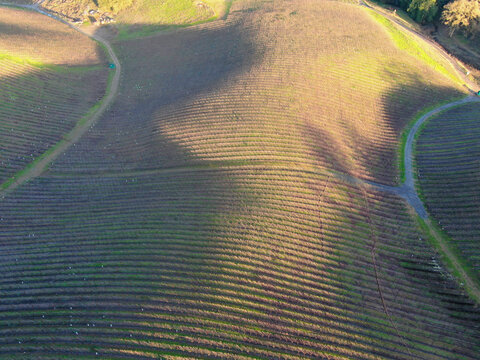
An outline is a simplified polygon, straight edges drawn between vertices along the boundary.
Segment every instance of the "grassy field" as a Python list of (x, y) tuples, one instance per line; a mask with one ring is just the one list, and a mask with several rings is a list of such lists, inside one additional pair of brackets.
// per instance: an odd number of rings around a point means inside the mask
[[(0, 180), (0, 184), (22, 169), (61, 139), (76, 123), (103, 95), (106, 86), (107, 74), (104, 52), (92, 41), (65, 26), (42, 15), (20, 10), (0, 8), (0, 107)], [(76, 44), (75, 51), (72, 55), (72, 44)], [(22, 22), (18, 25), (18, 17), (22, 17)]]
[(457, 84), (420, 58), (396, 46), (388, 30), (361, 7), (334, 1), (235, 1), (226, 21), (212, 22), (140, 40), (118, 41), (114, 44), (124, 70), (118, 100), (94, 127), (51, 166), (50, 170), (0, 200), (0, 268), (6, 275), (0, 279), (0, 357), (7, 359), (91, 358), (120, 359), (178, 358), (243, 359), (476, 359), (480, 351), (479, 311), (449, 275), (426, 240), (410, 210), (400, 198), (349, 183), (338, 174), (344, 173), (389, 184), (398, 182), (397, 145), (403, 127), (420, 108), (464, 94)]
[(480, 184), (479, 180), (480, 170), (480, 144), (479, 140), (480, 104), (470, 104), (450, 110), (430, 120), (423, 129), (417, 140), (416, 151), (416, 162), (418, 173), (418, 186), (429, 210), (463, 255), (471, 264), (479, 276), (480, 274)]
[[(103, 0), (76, 0), (72, 1), (54, 0), (44, 0), (41, 6), (70, 20), (79, 20), (87, 24), (101, 24), (101, 17), (108, 17), (115, 20), (109, 26), (119, 38), (129, 38), (149, 35), (162, 30), (190, 25), (210, 21), (216, 19), (224, 18), (228, 13), (232, 0)], [(22, 4), (36, 2), (31, 0), (15, 0), (11, 2)]]

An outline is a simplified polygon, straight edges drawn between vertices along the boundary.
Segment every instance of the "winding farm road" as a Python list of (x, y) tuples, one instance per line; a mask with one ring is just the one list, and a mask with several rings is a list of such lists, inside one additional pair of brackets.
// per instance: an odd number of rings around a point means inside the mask
[(420, 117), (415, 123), (409, 131), (405, 145), (404, 157), (405, 171), (405, 180), (403, 184), (399, 186), (390, 186), (366, 180), (360, 180), (364, 184), (370, 186), (378, 190), (393, 193), (403, 198), (411, 205), (420, 217), (424, 220), (428, 220), (428, 214), (421, 200), (418, 195), (415, 187), (413, 163), (413, 149), (415, 137), (423, 123), (433, 116), (438, 114), (443, 111), (472, 102), (480, 102), (480, 98), (476, 96), (468, 96), (468, 97), (439, 106)]
[(97, 35), (90, 35), (72, 24), (64, 20), (41, 9), (37, 4), (33, 5), (23, 5), (8, 3), (0, 3), (0, 6), (7, 6), (24, 8), (33, 10), (50, 17), (67, 25), (79, 32), (91, 38), (104, 45), (107, 50), (111, 60), (116, 66), (115, 72), (100, 106), (81, 123), (77, 123), (75, 127), (68, 133), (48, 152), (41, 156), (28, 167), (17, 175), (4, 189), (0, 190), (0, 198), (11, 192), (21, 185), (42, 174), (56, 158), (74, 144), (90, 127), (96, 123), (105, 111), (114, 101), (118, 91), (122, 67), (110, 43), (103, 38)]
[(452, 249), (445, 236), (438, 231), (429, 217), (423, 203), (419, 197), (415, 187), (413, 163), (413, 149), (415, 137), (422, 124), (431, 117), (451, 108), (474, 102), (480, 102), (480, 98), (476, 95), (479, 90), (478, 85), (470, 81), (466, 73), (466, 69), (462, 68), (457, 60), (432, 40), (402, 23), (395, 17), (390, 15), (371, 6), (363, 0), (359, 0), (359, 5), (366, 7), (385, 17), (406, 31), (431, 45), (442, 55), (445, 60), (449, 62), (470, 93), (475, 94), (437, 107), (420, 117), (411, 128), (408, 134), (404, 150), (405, 180), (402, 185), (394, 187), (367, 181), (360, 181), (365, 184), (381, 191), (385, 191), (397, 194), (406, 200), (423, 220), (428, 227), (431, 236), (435, 238), (437, 245), (437, 249), (447, 261), (454, 272), (464, 286), (466, 290), (476, 303), (480, 305), (480, 286), (474, 277), (466, 272), (461, 260), (457, 254)]
[[(480, 288), (477, 283), (464, 269), (458, 256), (450, 249), (449, 245), (442, 235), (438, 233), (430, 220), (423, 204), (416, 191), (414, 184), (413, 155), (413, 148), (415, 136), (422, 124), (431, 117), (450, 108), (473, 102), (480, 102), (480, 98), (476, 96), (471, 96), (455, 101), (437, 107), (419, 118), (409, 132), (405, 146), (404, 156), (406, 180), (401, 186), (390, 186), (360, 179), (344, 174), (336, 174), (341, 178), (349, 182), (396, 194), (406, 200), (426, 223), (432, 236), (436, 238), (442, 254), (446, 257), (460, 279), (465, 285), (467, 290), (477, 303), (480, 303)], [(121, 65), (109, 42), (98, 35), (90, 35), (66, 21), (43, 10), (38, 4), (32, 5), (21, 5), (9, 3), (0, 3), (0, 5), (25, 8), (33, 10), (66, 24), (83, 34), (92, 38), (105, 46), (116, 68), (114, 76), (100, 107), (84, 121), (78, 124), (49, 152), (42, 156), (21, 173), (0, 192), (0, 197), (3, 197), (21, 185), (42, 174), (54, 160), (76, 142), (101, 116), (114, 100), (118, 91), (121, 71)], [(360, 0), (360, 5), (368, 8), (387, 18), (404, 30), (420, 38), (434, 47), (453, 67), (459, 77), (464, 81), (465, 85), (471, 93), (477, 93), (478, 89), (466, 76), (463, 69), (454, 58), (438, 45), (424, 35), (415, 31), (402, 23), (396, 18), (367, 4), (364, 0)]]
[(431, 117), (451, 108), (474, 102), (480, 102), (480, 98), (474, 96), (470, 96), (463, 99), (446, 104), (438, 107), (420, 117), (409, 131), (405, 147), (404, 157), (405, 169), (405, 182), (400, 186), (389, 186), (364, 180), (359, 181), (380, 191), (385, 191), (396, 194), (401, 197), (409, 203), (423, 220), (429, 229), (430, 235), (434, 237), (441, 254), (446, 258), (469, 294), (475, 300), (477, 304), (480, 304), (480, 287), (477, 281), (469, 274), (465, 270), (461, 260), (457, 254), (452, 250), (444, 235), (440, 234), (429, 217), (422, 202), (417, 193), (414, 183), (413, 154), (413, 147), (416, 134), (423, 123)]
[(480, 102), (480, 98), (477, 96), (470, 96), (460, 100), (451, 102), (444, 105), (438, 107), (425, 114), (417, 120), (410, 130), (408, 134), (407, 140), (405, 146), (404, 158), (405, 170), (405, 181), (403, 185), (409, 188), (414, 189), (413, 162), (413, 146), (416, 133), (424, 122), (431, 117), (441, 112), (457, 106), (458, 106), (473, 102)]
[[(416, 198), (424, 211), (423, 204), (419, 198), (414, 185), (413, 154), (413, 146), (416, 133), (424, 122), (431, 117), (441, 112), (454, 107), (474, 102), (480, 102), (480, 98), (476, 96), (469, 96), (469, 97), (440, 106), (425, 114), (417, 120), (409, 132), (405, 146), (404, 158), (405, 168), (405, 175), (406, 179), (404, 183), (400, 188), (405, 188), (411, 194)], [(422, 217), (429, 228), (432, 236), (435, 237), (443, 255), (447, 258), (460, 279), (465, 285), (467, 290), (477, 303), (480, 304), (480, 287), (476, 281), (466, 272), (457, 254), (452, 250), (447, 242), (441, 234), (434, 227), (426, 212), (424, 216), (419, 211), (413, 203), (407, 200), (416, 210), (420, 217)]]

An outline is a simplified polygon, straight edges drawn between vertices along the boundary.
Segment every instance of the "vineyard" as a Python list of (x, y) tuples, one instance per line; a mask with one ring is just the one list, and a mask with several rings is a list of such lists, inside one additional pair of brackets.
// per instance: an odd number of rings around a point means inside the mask
[(446, 233), (450, 236), (457, 248), (470, 263), (478, 275), (480, 275), (480, 179), (479, 175), (480, 169), (480, 143), (479, 138), (480, 106), (476, 104), (469, 104), (448, 111), (430, 120), (422, 130), (417, 142), (416, 161), (418, 172), (418, 186), (424, 197), (427, 207)]
[(102, 118), (40, 176), (6, 194), (0, 203), (0, 317), (0, 359), (90, 359), (176, 359), (477, 359), (480, 352), (480, 310), (462, 291), (425, 238), (410, 207), (399, 197), (350, 182), (344, 175), (391, 185), (399, 183), (398, 144), (403, 128), (420, 109), (465, 94), (462, 88), (427, 62), (396, 46), (391, 34), (367, 10), (356, 5), (332, 1), (241, 1), (234, 2), (227, 19), (135, 40), (118, 40), (113, 44), (123, 69), (118, 97)]
[[(463, 90), (425, 63), (394, 46), (387, 32), (369, 16), (352, 5), (341, 5), (335, 2), (317, 5), (296, 2), (289, 5), (281, 3), (270, 6), (276, 10), (252, 11), (253, 7), (237, 9), (234, 5), (227, 22), (218, 22), (146, 39), (118, 42), (116, 48), (125, 69), (123, 84), (116, 107), (64, 157), (60, 158), (53, 168), (58, 172), (92, 173), (155, 169), (160, 168), (225, 163), (282, 162), (326, 167), (367, 179), (389, 184), (398, 183), (398, 139), (405, 124), (420, 108), (463, 94)], [(307, 47), (303, 41), (304, 37), (310, 39)], [(355, 22), (355, 31), (351, 30), (351, 22)], [(318, 16), (325, 20), (318, 24)], [(346, 8), (339, 13), (338, 6)]]
[[(36, 13), (19, 10), (0, 8), (0, 84), (0, 142), (2, 146), (0, 150), (0, 184), (29, 164), (60, 140), (64, 134), (68, 133), (88, 110), (102, 98), (106, 87), (107, 73), (104, 69), (105, 57), (102, 50), (95, 43), (84, 36), (65, 26)], [(72, 51), (72, 44), (76, 44), (74, 55), (69, 55)], [(19, 17), (23, 18), (21, 25), (16, 21)]]
[(438, 267), (435, 256), (422, 238), (400, 200), (350, 186), (325, 173), (289, 168), (259, 166), (223, 169), (191, 170), (99, 178), (50, 176), (37, 179), (2, 202), (2, 294), (0, 311), (1, 357), (22, 357), (22, 352), (47, 359), (55, 354), (75, 354), (75, 358), (99, 353), (103, 358), (172, 356), (222, 358), (263, 358), (338, 357), (411, 359), (416, 358), (474, 358), (479, 351), (476, 324), (480, 314)]

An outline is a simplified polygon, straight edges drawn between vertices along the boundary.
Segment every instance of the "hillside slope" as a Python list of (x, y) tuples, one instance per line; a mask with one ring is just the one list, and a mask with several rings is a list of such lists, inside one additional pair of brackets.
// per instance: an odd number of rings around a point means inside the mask
[(119, 30), (123, 36), (136, 36), (175, 26), (182, 26), (211, 20), (224, 17), (227, 13), (232, 1), (228, 0), (164, 0), (160, 1), (154, 0), (75, 0), (71, 1), (57, 0), (12, 0), (13, 3), (26, 4), (38, 4), (45, 9), (71, 21), (97, 25), (113, 25), (115, 32)]
[[(327, 167), (363, 178), (390, 184), (398, 182), (397, 150), (400, 132), (415, 113), (425, 107), (465, 93), (426, 63), (395, 46), (388, 33), (367, 14), (348, 4), (345, 14), (339, 14), (336, 2), (306, 9), (281, 4), (273, 10), (256, 10), (261, 4), (240, 2), (226, 22), (219, 22), (157, 37), (118, 42), (116, 48), (124, 63), (126, 73), (117, 105), (92, 132), (77, 145), (76, 149), (57, 162), (55, 171), (87, 172), (154, 169), (202, 163), (235, 162), (283, 162)], [(175, 155), (168, 148), (173, 142)]]
[(12, 192), (0, 202), (1, 223), (0, 284), (0, 357), (49, 359), (58, 357), (119, 359), (123, 358), (296, 359), (476, 359), (480, 351), (479, 311), (459, 289), (421, 234), (403, 200), (347, 182), (340, 172), (393, 185), (398, 175), (396, 149), (401, 128), (421, 107), (462, 94), (462, 90), (430, 66), (396, 47), (389, 34), (361, 7), (336, 2), (282, 1), (235, 2), (228, 19), (140, 40), (115, 43), (124, 71), (118, 101), (92, 129), (52, 165), (48, 172)]
[(66, 26), (37, 13), (5, 8), (0, 8), (0, 140), (2, 146), (0, 150), (0, 184), (22, 169), (61, 139), (104, 94), (107, 80), (107, 70), (103, 50), (94, 42)]
[(416, 149), (416, 163), (419, 175), (418, 186), (424, 197), (426, 205), (433, 216), (452, 239), (457, 248), (467, 260), (476, 272), (477, 278), (480, 274), (480, 168), (480, 141), (479, 132), (480, 106), (476, 103), (455, 108), (433, 118), (426, 124), (418, 138)]

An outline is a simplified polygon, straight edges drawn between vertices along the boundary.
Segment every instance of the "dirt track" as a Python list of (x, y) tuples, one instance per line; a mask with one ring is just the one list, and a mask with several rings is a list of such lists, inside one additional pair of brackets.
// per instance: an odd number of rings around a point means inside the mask
[[(420, 117), (415, 123), (410, 130), (405, 145), (404, 157), (405, 171), (405, 182), (401, 185), (396, 187), (392, 187), (372, 182), (364, 182), (378, 190), (394, 193), (405, 199), (425, 222), (429, 229), (432, 236), (437, 240), (443, 256), (446, 257), (475, 301), (480, 304), (480, 288), (476, 281), (466, 273), (458, 257), (450, 248), (444, 237), (438, 233), (428, 216), (423, 203), (419, 197), (414, 185), (413, 152), (413, 148), (415, 136), (420, 127), (426, 120), (439, 113), (453, 107), (473, 102), (480, 102), (480, 97), (476, 96), (471, 96), (439, 106)], [(370, 9), (385, 17), (399, 26), (404, 30), (422, 39), (431, 45), (450, 63), (457, 73), (458, 76), (465, 82), (464, 86), (473, 94), (477, 94), (478, 90), (478, 86), (469, 80), (456, 60), (442, 48), (426, 36), (411, 29), (403, 24), (394, 17), (379, 11), (366, 3), (362, 0), (360, 0), (360, 5)]]
[(472, 96), (470, 96), (463, 99), (446, 104), (438, 107), (420, 117), (409, 132), (405, 146), (404, 159), (406, 180), (401, 186), (393, 187), (372, 182), (364, 181), (364, 183), (378, 190), (394, 193), (403, 198), (409, 203), (429, 228), (431, 234), (436, 240), (441, 250), (443, 256), (446, 257), (460, 278), (460, 281), (464, 283), (469, 293), (476, 302), (480, 304), (480, 288), (476, 282), (464, 269), (457, 255), (450, 249), (449, 245), (445, 239), (435, 228), (432, 222), (429, 218), (424, 206), (416, 191), (414, 184), (413, 153), (413, 146), (416, 133), (424, 122), (433, 116), (445, 110), (458, 106), (473, 102), (480, 102), (480, 98)]
[(118, 91), (121, 71), (121, 65), (109, 42), (98, 35), (91, 35), (83, 31), (71, 24), (61, 19), (42, 10), (36, 5), (19, 5), (7, 3), (0, 3), (0, 6), (14, 6), (33, 10), (50, 17), (69, 26), (83, 34), (92, 38), (105, 46), (113, 63), (115, 64), (116, 68), (113, 78), (99, 108), (94, 113), (89, 115), (87, 119), (80, 124), (78, 124), (56, 145), (52, 151), (33, 163), (12, 182), (4, 189), (0, 191), (0, 197), (3, 197), (14, 190), (19, 186), (42, 174), (54, 160), (71, 146), (92, 126), (96, 123), (105, 111), (113, 102)]
[[(412, 206), (420, 217), (425, 220), (430, 229), (432, 235), (437, 239), (444, 256), (446, 256), (468, 288), (470, 293), (479, 304), (480, 302), (480, 289), (476, 283), (464, 270), (458, 258), (449, 248), (442, 236), (437, 233), (430, 221), (423, 204), (418, 195), (414, 186), (413, 167), (412, 157), (413, 153), (413, 144), (416, 132), (425, 121), (432, 116), (452, 107), (475, 101), (480, 101), (479, 97), (471, 96), (464, 99), (452, 102), (438, 107), (424, 115), (416, 122), (410, 131), (405, 146), (405, 167), (406, 181), (400, 186), (394, 187), (353, 178), (347, 175), (339, 175), (347, 181), (372, 187), (378, 190), (394, 193), (403, 198)], [(92, 38), (105, 46), (113, 62), (116, 66), (116, 70), (108, 91), (100, 107), (81, 124), (77, 125), (50, 153), (34, 163), (11, 183), (8, 187), (0, 192), (0, 197), (4, 196), (26, 182), (42, 174), (54, 160), (76, 142), (101, 116), (113, 102), (118, 91), (121, 71), (121, 65), (109, 42), (97, 34), (90, 35), (62, 19), (44, 11), (37, 5), (19, 5), (7, 3), (0, 3), (0, 5), (14, 6), (31, 9), (62, 22), (83, 34)], [(369, 8), (392, 21), (403, 29), (421, 38), (435, 47), (453, 67), (465, 82), (467, 88), (472, 92), (476, 93), (475, 85), (470, 82), (454, 59), (440, 47), (425, 36), (407, 27), (393, 17), (378, 11), (361, 0), (360, 5)]]

